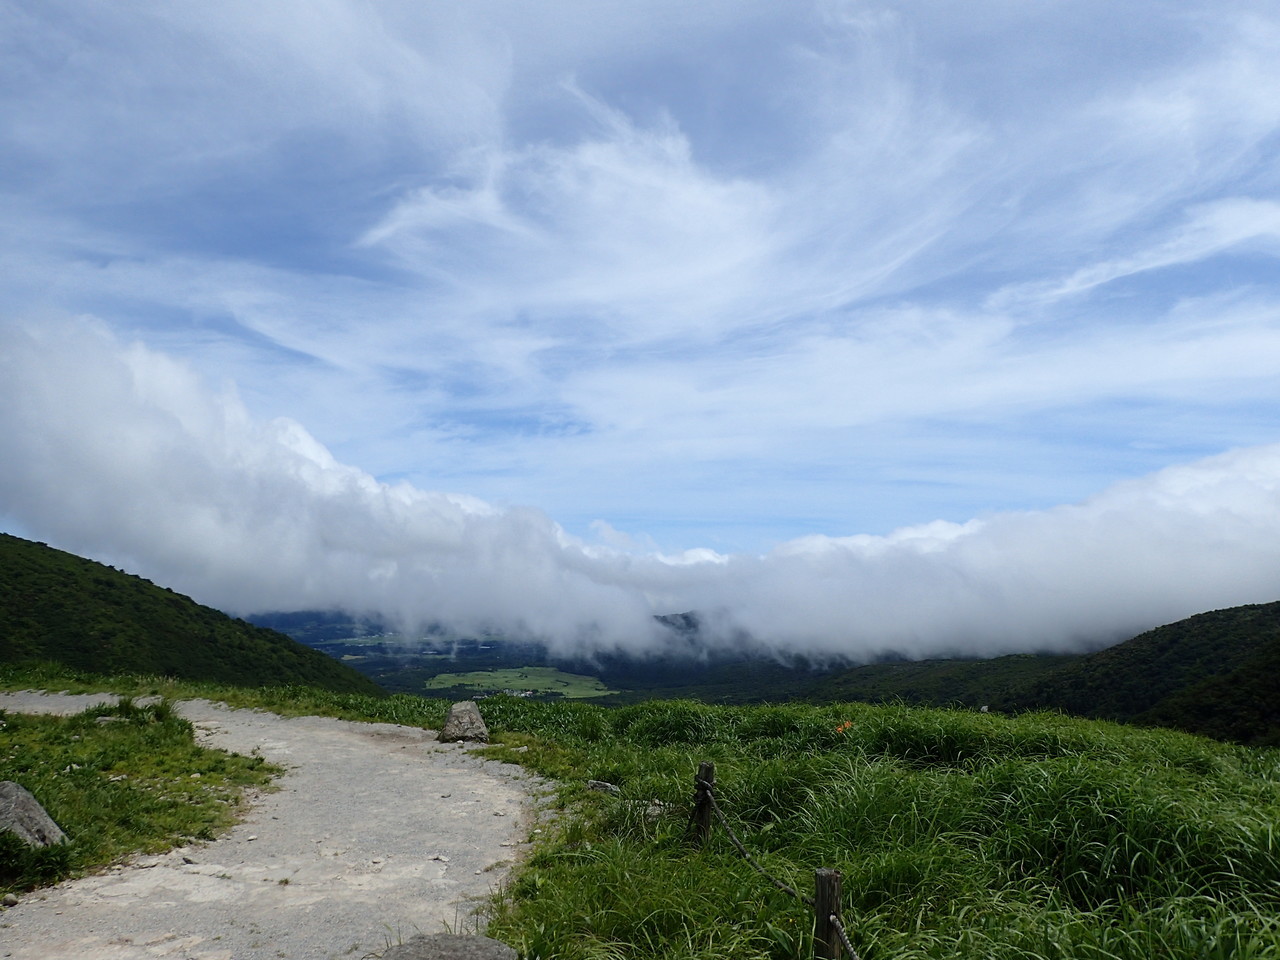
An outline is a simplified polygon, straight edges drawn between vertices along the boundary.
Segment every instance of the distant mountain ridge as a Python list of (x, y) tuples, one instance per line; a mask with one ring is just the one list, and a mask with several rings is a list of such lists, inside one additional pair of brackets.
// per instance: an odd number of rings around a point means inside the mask
[(381, 693), (376, 683), (345, 665), (278, 632), (248, 624), (138, 577), (42, 544), (0, 533), (0, 662), (53, 661), (80, 670), (103, 674), (122, 673), (152, 674), (249, 686), (304, 684), (342, 692)]

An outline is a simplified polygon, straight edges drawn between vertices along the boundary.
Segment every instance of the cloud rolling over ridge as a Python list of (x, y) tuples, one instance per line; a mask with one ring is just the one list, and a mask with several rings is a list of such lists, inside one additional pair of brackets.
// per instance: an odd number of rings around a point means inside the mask
[(704, 549), (677, 556), (572, 537), (539, 509), (495, 507), (472, 497), (384, 483), (338, 460), (295, 421), (254, 419), (230, 388), (214, 391), (187, 365), (139, 344), (123, 345), (98, 325), (80, 320), (0, 326), (0, 405), (11, 415), (0, 440), (0, 504), (58, 546), (112, 562), (234, 612), (327, 607), (378, 613), (410, 625), (439, 620), (462, 629), (487, 628), (544, 639), (561, 652), (658, 648), (663, 641), (651, 615), (696, 609), (707, 619), (711, 646), (741, 643), (747, 633), (762, 649), (864, 660), (890, 651), (914, 657), (1074, 648), (1118, 639), (1204, 609), (1275, 599), (1280, 578), (1280, 444), (1242, 449), (1119, 483), (1078, 504), (905, 528), (884, 536), (802, 537), (760, 554), (718, 554)]

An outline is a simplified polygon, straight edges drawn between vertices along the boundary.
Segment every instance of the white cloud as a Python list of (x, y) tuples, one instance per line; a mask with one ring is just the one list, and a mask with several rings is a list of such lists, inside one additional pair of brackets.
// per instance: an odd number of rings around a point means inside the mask
[(1061, 280), (1047, 281), (999, 291), (990, 301), (995, 309), (1021, 309), (1085, 293), (1110, 282), (1155, 270), (1195, 263), (1240, 247), (1274, 257), (1280, 254), (1280, 202), (1248, 198), (1229, 198), (1195, 206), (1189, 211), (1185, 222), (1163, 239), (1156, 239), (1150, 247), (1113, 260), (1089, 265)]
[[(228, 557), (245, 535), (223, 525), (251, 488), (250, 513), (284, 545), (345, 558), (326, 572), (283, 563), (281, 596), (317, 597), (376, 571), (374, 596), (418, 610), (397, 538), (368, 519), (432, 537), (463, 528), (468, 616), (527, 565), (588, 607), (623, 590), (625, 611), (716, 605), (772, 544), (794, 540), (763, 567), (775, 583), (819, 542), (802, 535), (878, 531), (1064, 502), (1173, 463), (1274, 440), (1280, 369), (1276, 257), (1277, 17), (1252, 0), (1057, 4), (820, 3), (364, 3), (81, 6), (55, 0), (0, 9), (1, 301), (11, 317), (90, 313), (122, 339), (146, 342), (130, 363), (170, 391), (138, 407), (130, 377), (91, 370), (81, 387), (139, 420), (132, 434), (101, 424), (102, 445), (129, 454), (116, 464), (88, 437), (58, 453), (21, 446), (41, 471), (103, 470), (104, 516), (74, 511), (103, 548), (172, 560), (193, 591), (205, 566), (168, 544), (197, 528)], [(889, 538), (833, 539), (819, 552), (834, 569), (871, 550), (887, 564), (960, 562), (961, 544), (902, 530)], [(124, 490), (148, 488), (185, 506), (168, 534), (144, 543)], [(38, 469), (28, 467), (12, 515), (75, 532), (32, 498)], [(182, 399), (193, 372), (237, 387), (239, 400)], [(219, 559), (219, 596), (241, 603), (258, 582)], [(195, 476), (171, 490), (142, 468), (168, 463), (166, 449)], [(27, 349), (57, 382), (78, 382), (64, 369), (48, 337)], [(577, 545), (546, 516), (583, 535), (600, 518), (627, 532)], [(72, 438), (76, 424), (49, 398), (49, 424)], [(438, 487), (464, 491), (493, 507), (431, 494)], [(550, 593), (528, 606), (556, 624)]]
[(700, 170), (692, 159), (688, 139), (669, 121), (654, 129), (640, 129), (626, 117), (578, 93), (601, 123), (599, 134), (564, 148), (544, 144), (482, 156), (468, 185), (416, 189), (363, 237), (362, 244), (386, 246), (406, 265), (443, 286), (446, 307), (501, 325), (526, 312), (550, 330), (588, 340), (639, 341), (675, 335), (711, 336), (747, 306), (743, 293), (759, 289), (754, 274), (769, 267), (775, 204), (767, 189), (744, 180), (719, 180)]
[(140, 345), (120, 346), (94, 324), (48, 322), (1, 327), (0, 402), (11, 414), (0, 440), (0, 501), (6, 514), (59, 545), (124, 565), (234, 611), (338, 605), (415, 622), (438, 621), (544, 637), (562, 649), (647, 648), (656, 642), (651, 614), (698, 610), (720, 631), (709, 642), (728, 643), (744, 630), (768, 648), (860, 659), (891, 650), (915, 656), (1063, 648), (1115, 638), (1207, 608), (1272, 599), (1280, 569), (1280, 445), (1241, 450), (1118, 485), (1082, 503), (1045, 510), (991, 515), (962, 525), (939, 522), (900, 530), (886, 537), (805, 537), (755, 557), (695, 549), (673, 556), (639, 552), (614, 531), (605, 530), (616, 546), (583, 544), (535, 509), (493, 507), (473, 498), (383, 483), (337, 460), (297, 422), (253, 420), (231, 391), (213, 395), (187, 367)]

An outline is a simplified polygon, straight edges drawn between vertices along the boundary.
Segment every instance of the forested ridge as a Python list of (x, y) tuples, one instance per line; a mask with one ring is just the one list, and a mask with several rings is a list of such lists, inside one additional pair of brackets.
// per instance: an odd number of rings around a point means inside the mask
[(276, 631), (253, 626), (147, 580), (42, 544), (0, 533), (0, 662), (53, 661), (75, 669), (101, 674), (140, 673), (252, 686), (300, 683), (338, 691), (374, 693), (380, 689), (372, 681), (339, 662)]

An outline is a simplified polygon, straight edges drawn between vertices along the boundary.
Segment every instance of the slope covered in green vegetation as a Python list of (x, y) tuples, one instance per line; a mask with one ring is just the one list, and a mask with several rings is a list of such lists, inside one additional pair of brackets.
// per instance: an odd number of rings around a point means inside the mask
[(0, 533), (0, 662), (53, 661), (75, 669), (103, 673), (145, 673), (250, 686), (298, 683), (343, 691), (375, 693), (379, 689), (372, 681), (344, 665), (277, 632), (250, 625), (141, 578), (50, 547)]
[(1008, 712), (1053, 709), (1084, 717), (1170, 727), (1245, 744), (1280, 746), (1280, 602), (1212, 611), (1162, 626), (1104, 650), (1082, 655), (1016, 655), (984, 660), (935, 660), (878, 663), (848, 669), (814, 680), (798, 696), (817, 703), (851, 700), (873, 703), (900, 701), (931, 706), (985, 706)]
[(1008, 709), (1053, 708), (1082, 716), (1164, 725), (1246, 743), (1280, 744), (1280, 602), (1276, 603), (1242, 606), (1205, 613), (1148, 631), (1123, 643), (1074, 660), (1011, 693), (997, 704)]
[(694, 774), (702, 760), (716, 763), (718, 804), (746, 849), (770, 873), (804, 894), (812, 894), (815, 869), (829, 866), (843, 873), (842, 916), (862, 960), (945, 958), (993, 960), (1189, 960), (1276, 957), (1280, 947), (1280, 756), (1169, 731), (1140, 729), (1049, 714), (997, 715), (890, 705), (715, 707), (676, 701), (604, 710), (586, 705), (494, 699), (483, 704), (488, 723), (512, 744), (530, 745), (522, 760), (558, 778), (607, 780), (621, 786), (621, 796), (582, 799), (559, 838), (536, 854), (508, 894), (492, 929), (531, 957), (779, 958), (811, 955), (812, 910), (756, 873), (718, 823), (703, 850), (686, 830)]
[(1049, 675), (1079, 658), (1071, 655), (1043, 655), (1019, 654), (984, 660), (964, 659), (945, 659), (875, 663), (852, 668), (814, 681), (806, 692), (809, 699), (824, 702), (847, 700), (875, 703), (901, 700), (909, 703), (936, 706), (980, 706), (1006, 702), (1029, 684)]

